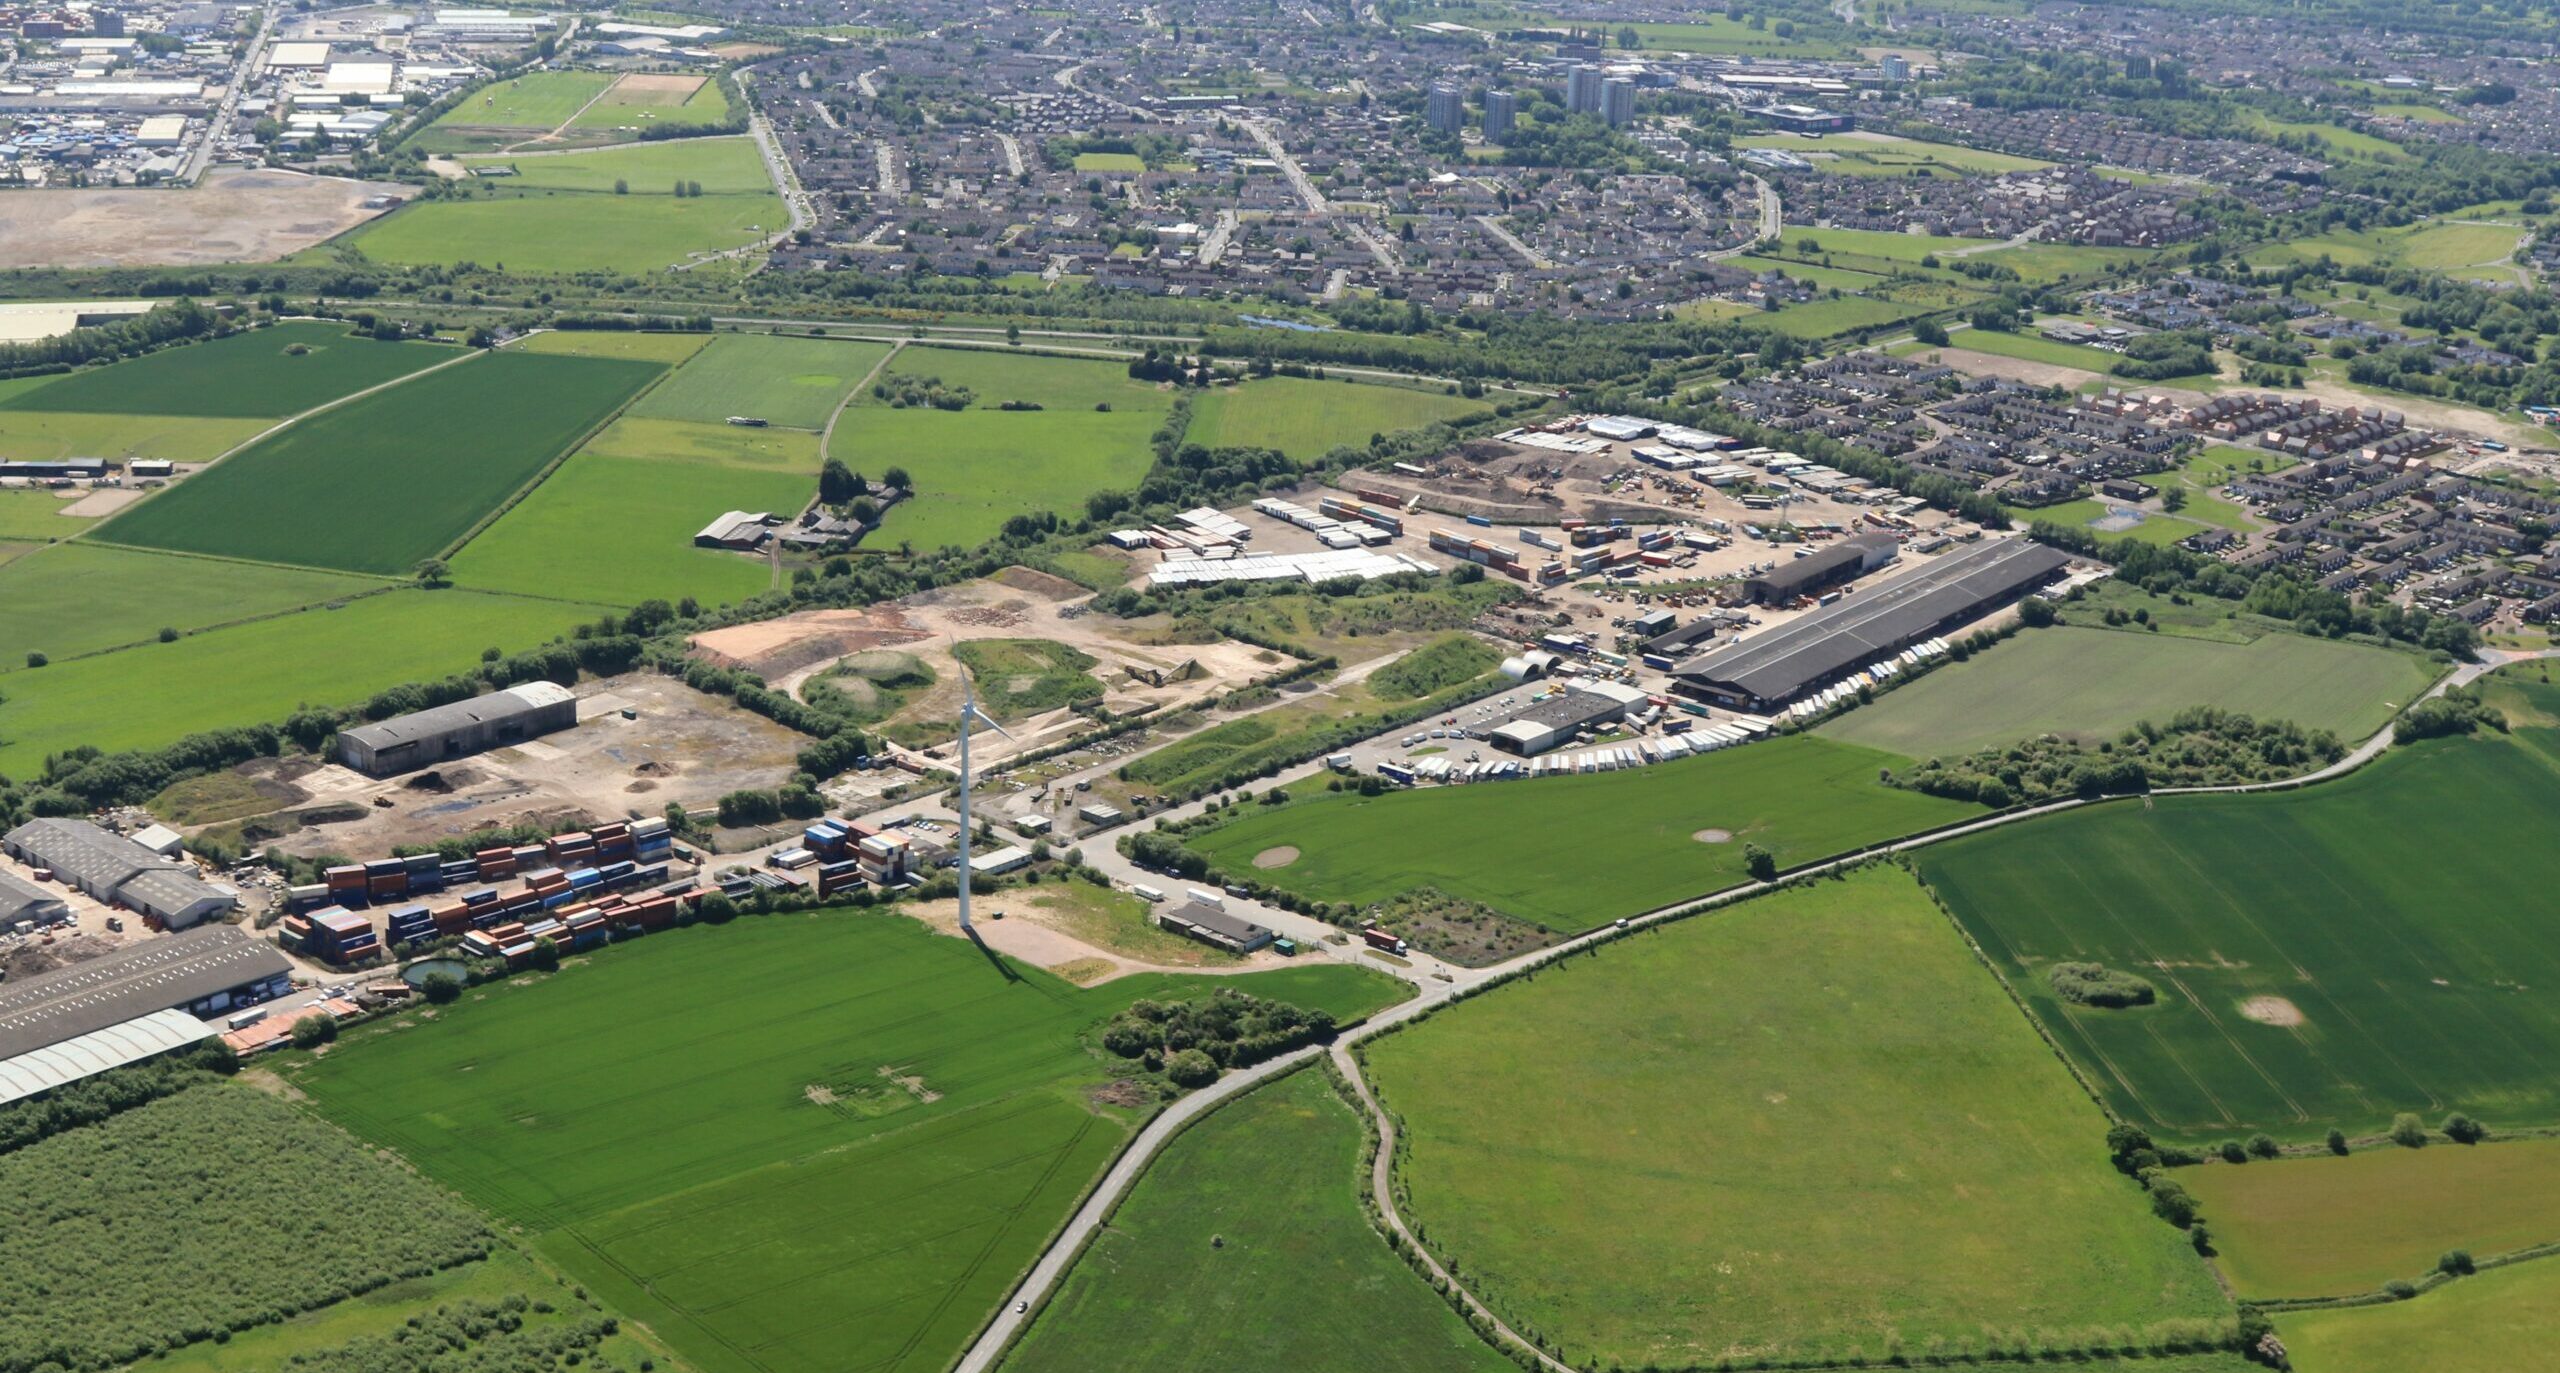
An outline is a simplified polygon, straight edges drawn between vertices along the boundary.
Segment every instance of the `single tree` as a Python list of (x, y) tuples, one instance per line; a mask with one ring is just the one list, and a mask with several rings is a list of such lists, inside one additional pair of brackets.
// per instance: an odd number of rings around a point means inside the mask
[(1756, 844), (1746, 844), (1744, 856), (1747, 873), (1756, 881), (1765, 882), (1773, 880), (1777, 873), (1777, 865), (1773, 854)]
[(2427, 1133), (2422, 1123), (2415, 1114), (2401, 1113), (2395, 1116), (2388, 1135), (2394, 1143), (2410, 1148), (2422, 1148), (2427, 1143)]
[(422, 985), (423, 994), (428, 1002), (438, 1005), (450, 1004), (458, 1000), (463, 990), (462, 982), (453, 975), (439, 972), (425, 978)]
[(530, 958), (532, 966), (541, 971), (556, 971), (561, 963), (558, 945), (551, 938), (536, 939)]
[(337, 1038), (338, 1026), (333, 1016), (323, 1012), (305, 1016), (295, 1021), (290, 1032), (290, 1040), (294, 1048), (310, 1050), (329, 1043)]
[(430, 557), (417, 563), (413, 571), (414, 578), (419, 586), (427, 588), (441, 588), (450, 583), (450, 567), (443, 559)]

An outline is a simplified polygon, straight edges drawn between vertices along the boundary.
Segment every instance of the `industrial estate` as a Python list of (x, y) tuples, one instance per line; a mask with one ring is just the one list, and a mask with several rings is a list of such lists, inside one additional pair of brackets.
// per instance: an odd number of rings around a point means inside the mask
[(1772, 0), (971, 6), (831, 0), (491, 7), (72, 0), (0, 8), (0, 1372), (1304, 1373), (2066, 1366), (2139, 1373), (2560, 1368), (2560, 686), (2559, 12), (2541, 0)]

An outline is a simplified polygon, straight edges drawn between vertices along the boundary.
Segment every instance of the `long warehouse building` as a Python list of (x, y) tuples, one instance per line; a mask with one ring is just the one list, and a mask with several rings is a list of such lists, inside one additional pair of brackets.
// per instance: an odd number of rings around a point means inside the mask
[(0, 836), (0, 850), (33, 867), (50, 871), (56, 878), (98, 900), (131, 909), (167, 929), (181, 930), (226, 913), (238, 904), (235, 892), (204, 882), (190, 864), (166, 858), (149, 847), (82, 819), (38, 818)]
[(69, 967), (13, 979), (0, 988), (0, 1102), (9, 1101), (192, 1042), (214, 1032), (198, 1018), (231, 1012), (290, 992), (292, 965), (271, 945), (229, 924), (217, 924), (143, 942)]
[(2066, 554), (2022, 537), (1983, 543), (1861, 591), (1781, 627), (1686, 661), (1673, 670), (1673, 687), (1681, 694), (1744, 710), (1769, 712), (1878, 660), (1986, 614), (2056, 579), (2070, 563)]
[(577, 725), (577, 699), (565, 688), (548, 681), (534, 681), (477, 697), (339, 731), (339, 759), (348, 766), (374, 777), (392, 776)]

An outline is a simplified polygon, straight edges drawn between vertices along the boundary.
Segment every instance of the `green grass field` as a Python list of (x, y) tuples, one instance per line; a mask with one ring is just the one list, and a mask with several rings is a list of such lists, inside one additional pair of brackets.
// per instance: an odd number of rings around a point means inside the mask
[(649, 129), (673, 127), (700, 128), (717, 125), (730, 118), (732, 106), (717, 80), (705, 79), (691, 93), (638, 89), (627, 79), (612, 86), (570, 122), (570, 129), (638, 133)]
[[(1372, 798), (1321, 792), (1190, 837), (1187, 842), (1227, 870), (1320, 899), (1375, 903), (1424, 884), (1560, 930), (1575, 931), (1746, 881), (1744, 849), (1755, 842), (1789, 868), (1979, 813), (1975, 806), (1882, 786), (1876, 774), (1904, 760), (1872, 750), (1801, 735), (1626, 772), (1395, 792)], [(1279, 868), (1254, 869), (1255, 855), (1280, 846), (1300, 849), (1299, 858)], [(1727, 840), (1702, 843), (1694, 834), (1720, 830)]]
[(518, 189), (612, 193), (617, 180), (628, 184), (627, 200), (643, 197), (669, 199), (676, 181), (699, 182), (706, 197), (770, 192), (771, 177), (749, 137), (709, 138), (562, 153), (527, 153), (464, 158), (466, 167), (508, 167), (515, 173), (494, 184)]
[(74, 457), (159, 458), (179, 462), (207, 462), (270, 428), (270, 421), (250, 418), (0, 410), (0, 458), (52, 461)]
[(1817, 340), (1859, 329), (1888, 325), (1929, 312), (1931, 307), (1866, 296), (1848, 296), (1831, 299), (1821, 299), (1786, 307), (1767, 319), (1770, 326), (1793, 338)]
[(452, 558), (453, 575), (460, 585), (629, 606), (654, 597), (674, 601), (690, 595), (707, 605), (734, 602), (772, 588), (773, 569), (761, 558), (693, 546), (692, 535), (727, 510), (740, 509), (794, 517), (815, 492), (818, 439), (806, 432), (624, 417), (599, 434)]
[[(903, 466), (917, 485), (917, 497), (894, 508), (870, 544), (891, 548), (904, 541), (920, 549), (975, 546), (994, 536), (1012, 515), (1048, 510), (1076, 517), (1094, 491), (1135, 488), (1154, 461), (1149, 441), (1171, 403), (1169, 394), (1129, 378), (1122, 364), (978, 350), (909, 347), (892, 360), (891, 371), (969, 388), (976, 400), (965, 412), (893, 407), (866, 392), (838, 421), (829, 454), (873, 479), (892, 466)], [(1042, 405), (1039, 412), (1001, 411), (1007, 400)]]
[(1753, 254), (1733, 259), (1734, 265), (1756, 272), (1778, 270), (1791, 279), (1825, 289), (1836, 287), (1846, 291), (1859, 291), (1882, 286), (1888, 278), (1876, 273), (1803, 262), (1788, 257)]
[(2184, 707), (2208, 705), (2330, 730), (2348, 742), (2362, 741), (2431, 684), (2438, 669), (2415, 654), (2278, 632), (2239, 645), (2127, 630), (2059, 626), (2024, 632), (1967, 662), (1948, 664), (1820, 727), (1824, 736), (1918, 758), (1959, 755), (2052, 733), (2090, 740), (2112, 738), (2145, 718), (2161, 724)]
[(437, 119), (426, 132), (449, 130), (518, 130), (540, 132), (558, 128), (612, 84), (615, 78), (611, 73), (578, 71), (541, 71), (500, 82), (471, 93), (460, 104)]
[(419, 342), (384, 343), (352, 335), (342, 323), (290, 323), (166, 349), (124, 362), (75, 372), (0, 401), (0, 411), (63, 412), (127, 415), (280, 419), (464, 355), (448, 345)]
[(2221, 1255), (2219, 1264), (2240, 1296), (2263, 1299), (2358, 1295), (2373, 1292), (2392, 1279), (2418, 1280), (2450, 1249), (2468, 1249), (2478, 1259), (2560, 1241), (2560, 1140), (2538, 1139), (2464, 1147), (2442, 1142), (2417, 1150), (2389, 1146), (2347, 1155), (2183, 1169), (2177, 1177), (2200, 1202)]
[(729, 416), (758, 416), (776, 427), (821, 430), (847, 393), (870, 372), (888, 352), (886, 344), (742, 334), (719, 336), (633, 408), (634, 416), (722, 424)]
[(1690, 22), (1642, 22), (1616, 27), (1634, 27), (1645, 50), (1776, 57), (1787, 56), (1819, 59), (1848, 56), (1848, 49), (1838, 42), (1801, 30), (1790, 38), (1712, 12)]
[[(476, 991), (425, 1032), (393, 1025), (352, 1034), (329, 1055), (289, 1070), (320, 1110), (529, 1234), (538, 1249), (626, 1316), (645, 1323), (703, 1373), (943, 1368), (1141, 1117), (1090, 1097), (1104, 1070), (1080, 1035), (1134, 998), (1193, 992), (1203, 984), (1150, 974), (1082, 993), (1034, 969), (1005, 975), (969, 946), (902, 917), (829, 912), (765, 918), (654, 935), (555, 977)], [(1360, 969), (1327, 966), (1217, 983), (1281, 995), (1302, 988), (1364, 1012), (1393, 995)]]
[(112, 751), (164, 745), (192, 732), (281, 720), (299, 704), (346, 705), (401, 682), (447, 676), (470, 668), (484, 648), (527, 649), (598, 615), (599, 607), (450, 590), (431, 592), (403, 589), (356, 600), (339, 610), (313, 609), (125, 650), (0, 675), (0, 775), (33, 776), (48, 753), (85, 743)]
[(1868, 230), (1827, 229), (1788, 224), (1779, 240), (1788, 253), (1798, 252), (1803, 241), (1810, 239), (1818, 245), (1817, 258), (1823, 254), (1842, 254), (1916, 265), (1923, 257), (1955, 250), (1988, 247), (1994, 240)]
[[(0, 571), (0, 643), (43, 652), (57, 662), (79, 655), (131, 645), (153, 644), (162, 628), (194, 631), (380, 590), (385, 584), (368, 578), (296, 568), (159, 554), (77, 542), (18, 559)], [(0, 659), (0, 674), (23, 669), (21, 652)]]
[(2560, 1336), (2560, 1263), (2533, 1260), (2460, 1280), (2408, 1302), (2382, 1306), (2286, 1313), (2278, 1318), (2278, 1330), (2299, 1373), (2407, 1373), (2411, 1370), (2452, 1368), (2517, 1369), (2545, 1367)]
[(2108, 375), (2120, 356), (2101, 349), (2058, 342), (2030, 334), (1975, 328), (1968, 328), (1951, 333), (1949, 347), (2078, 369), (2102, 376)]
[(1078, 172), (1094, 173), (1137, 174), (1146, 170), (1143, 158), (1134, 153), (1102, 152), (1077, 153), (1073, 160), (1073, 169)]
[(1736, 139), (1735, 146), (1743, 148), (1776, 149), (1804, 154), (1829, 174), (1864, 176), (1910, 176), (1916, 173), (1953, 176), (2031, 171), (2053, 166), (2050, 162), (1943, 143), (1886, 135), (1818, 136), (1771, 134)]
[(712, 334), (645, 331), (588, 331), (548, 330), (530, 335), (509, 345), (510, 350), (542, 354), (619, 358), (662, 363), (672, 366), (686, 362), (709, 343)]
[(1365, 445), (1375, 435), (1483, 413), (1484, 403), (1436, 392), (1275, 376), (1203, 394), (1194, 400), (1187, 440), (1209, 447), (1242, 446), (1273, 448), (1303, 462), (1315, 460), (1337, 445)]
[[(2159, 798), (2071, 812), (1924, 849), (1921, 870), (2118, 1111), (2177, 1137), (2212, 1139), (2262, 1129), (2285, 1139), (2316, 1139), (2329, 1126), (2370, 1134), (2401, 1110), (2435, 1119), (2458, 1108), (2499, 1126), (2560, 1120), (2560, 1010), (2530, 991), (2559, 979), (2543, 894), (2560, 875), (2540, 820), (2560, 798), (2560, 731), (2532, 726), (2507, 739), (2441, 740), (2398, 749), (2346, 778), (2295, 794)], [(2053, 996), (2042, 973), (2060, 959), (2136, 970), (2159, 985), (2160, 1005), (2119, 1011), (2066, 1006)]]
[(440, 554), (663, 370), (652, 363), (503, 352), (466, 363), (305, 420), (113, 519), (99, 534), (117, 543), (399, 575), (424, 558)]
[(554, 191), (501, 191), (488, 197), (413, 203), (367, 224), (338, 242), (355, 248), (373, 262), (395, 266), (449, 266), (470, 263), (522, 273), (649, 273), (707, 254), (748, 246), (787, 224), (787, 214), (779, 197), (770, 192), (680, 198), (635, 186), (631, 194)]
[(91, 526), (94, 519), (64, 515), (63, 510), (75, 502), (44, 490), (0, 489), (0, 538), (36, 542), (68, 538)]
[(2202, 1262), (2103, 1159), (2105, 1119), (1976, 965), (1962, 941), (1903, 870), (1880, 866), (1676, 924), (1442, 1013), (1367, 1050), (1375, 1083), (1406, 1128), (1400, 1168), (1413, 1219), (1494, 1306), (1559, 1343), (1576, 1366), (1710, 1366), (1723, 1358), (1889, 1357), (1893, 1349), (1978, 1348), (1986, 1331), (2032, 1331), (2059, 1348), (2111, 1341), (2095, 1331), (2227, 1312)]
[(2274, 266), (2313, 261), (2324, 256), (2341, 266), (2402, 266), (2503, 283), (2515, 282), (2514, 268), (2506, 265), (2528, 231), (2522, 223), (2471, 223), (2437, 219), (2403, 227), (2357, 231), (2338, 229), (2257, 249), (2248, 256), (2253, 264)]
[[(2004, 506), (2013, 521), (2022, 527), (2038, 522), (2088, 530), (2102, 542), (2111, 544), (2127, 542), (2166, 546), (2205, 531), (2209, 525), (2162, 512), (2126, 506), (2109, 499), (2082, 498), (2050, 505), (2030, 507)], [(2142, 517), (2138, 523), (2128, 528), (2100, 529), (2093, 527), (2101, 521), (2116, 519), (2126, 509)]]
[(1492, 1373), (1512, 1366), (1486, 1345), (1389, 1250), (1358, 1202), (1365, 1179), (1362, 1124), (1322, 1073), (1302, 1070), (1222, 1108), (1169, 1145), (1070, 1272), (1027, 1336), (1000, 1366), (1008, 1373), (1075, 1373), (1106, 1368), (1221, 1370), (1225, 1373), (1302, 1373), (1382, 1367), (1421, 1373)]

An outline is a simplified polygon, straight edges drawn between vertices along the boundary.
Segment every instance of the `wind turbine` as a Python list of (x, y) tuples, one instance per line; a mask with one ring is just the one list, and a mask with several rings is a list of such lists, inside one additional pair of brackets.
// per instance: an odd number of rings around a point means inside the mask
[(973, 940), (978, 938), (971, 919), (971, 843), (974, 821), (971, 803), (972, 773), (970, 743), (974, 722), (983, 723), (1010, 741), (1014, 737), (975, 705), (974, 678), (966, 664), (959, 660), (955, 651), (953, 657), (964, 683), (964, 702), (959, 713), (959, 774), (958, 807), (960, 815), (958, 850), (959, 883), (958, 890), (959, 927), (962, 933)]

